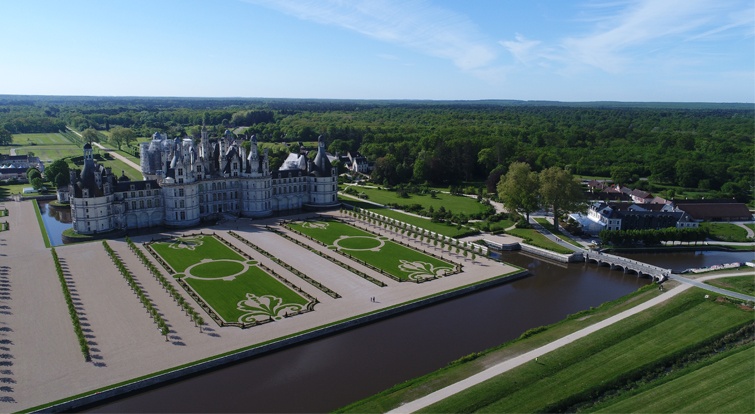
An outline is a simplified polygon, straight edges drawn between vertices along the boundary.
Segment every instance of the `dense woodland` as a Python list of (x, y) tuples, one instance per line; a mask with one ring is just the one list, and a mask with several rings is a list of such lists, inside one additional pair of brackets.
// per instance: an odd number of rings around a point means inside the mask
[(330, 152), (358, 151), (375, 162), (374, 181), (387, 184), (411, 182), (445, 186), (465, 182), (486, 182), (490, 193), (511, 162), (525, 162), (536, 172), (555, 166), (565, 168), (575, 175), (609, 177), (620, 183), (653, 191), (661, 186), (715, 191), (716, 195), (750, 201), (755, 173), (755, 108), (750, 104), (705, 104), (621, 103), (603, 102), (571, 104), (554, 102), (492, 101), (401, 101), (145, 98), (49, 97), (0, 96), (0, 128), (12, 133), (54, 132), (65, 128), (107, 130), (117, 126), (133, 129), (137, 136), (148, 136), (157, 131), (166, 132), (171, 136), (198, 136), (201, 125), (205, 125), (218, 135), (227, 128), (247, 127), (244, 134), (256, 134), (260, 142), (307, 142), (324, 135)]

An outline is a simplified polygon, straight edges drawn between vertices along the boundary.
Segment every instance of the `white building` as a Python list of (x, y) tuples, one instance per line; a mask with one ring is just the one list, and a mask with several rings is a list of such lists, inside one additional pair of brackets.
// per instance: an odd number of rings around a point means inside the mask
[(190, 138), (170, 140), (163, 134), (154, 133), (152, 141), (141, 144), (141, 168), (145, 181), (130, 181), (124, 176), (118, 178), (108, 169), (93, 162), (91, 145), (84, 145), (84, 168), (72, 171), (69, 192), (74, 231), (83, 234), (157, 226), (182, 227), (194, 226), (205, 220), (215, 220), (227, 214), (244, 217), (266, 217), (274, 213), (304, 209), (326, 209), (338, 206), (336, 173), (325, 152), (325, 142), (320, 136), (316, 157), (312, 160), (301, 154), (291, 154), (278, 171), (270, 171), (267, 149), (260, 154), (256, 139), (252, 137), (248, 151), (238, 143), (234, 135), (228, 130), (221, 138), (210, 139), (203, 128), (198, 149)]

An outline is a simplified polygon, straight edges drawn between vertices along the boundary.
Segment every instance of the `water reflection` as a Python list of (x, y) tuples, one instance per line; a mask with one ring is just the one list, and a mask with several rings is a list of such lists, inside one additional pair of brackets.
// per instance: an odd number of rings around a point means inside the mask
[(49, 201), (37, 200), (44, 225), (49, 239), (52, 246), (58, 246), (63, 245), (62, 235), (63, 231), (72, 227), (72, 220), (71, 211), (69, 206), (59, 207), (53, 207)]

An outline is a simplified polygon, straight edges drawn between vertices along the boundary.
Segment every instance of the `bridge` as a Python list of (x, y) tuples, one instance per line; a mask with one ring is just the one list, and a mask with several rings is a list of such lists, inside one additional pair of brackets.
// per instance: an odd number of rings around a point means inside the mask
[(653, 278), (656, 281), (662, 281), (668, 279), (671, 274), (671, 269), (667, 269), (619, 256), (593, 251), (583, 251), (583, 255), (586, 262), (596, 263), (600, 266), (607, 266), (613, 269), (621, 270), (625, 273), (634, 273), (641, 277), (645, 276)]

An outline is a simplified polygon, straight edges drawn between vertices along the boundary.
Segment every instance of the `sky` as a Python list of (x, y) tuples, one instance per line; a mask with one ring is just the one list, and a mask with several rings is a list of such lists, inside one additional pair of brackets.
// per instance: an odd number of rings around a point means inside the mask
[(486, 99), (547, 100), (564, 101), (755, 102), (755, 0), (81, 0), (0, 0), (0, 94), (49, 95), (306, 98), (344, 99), (479, 100)]

